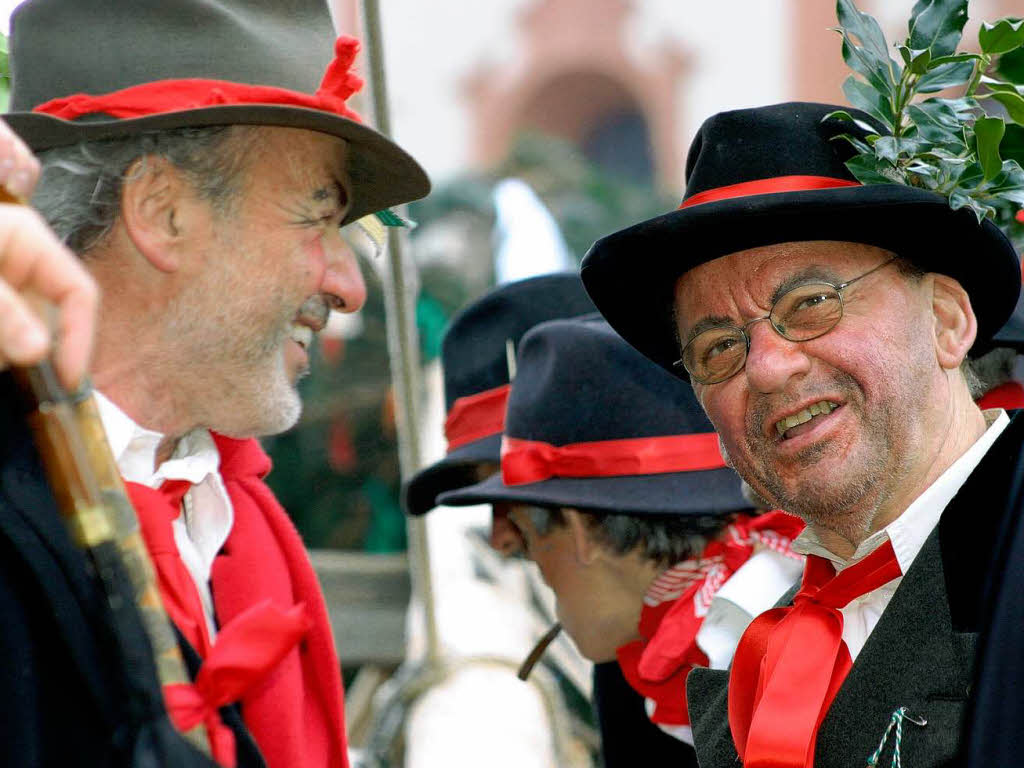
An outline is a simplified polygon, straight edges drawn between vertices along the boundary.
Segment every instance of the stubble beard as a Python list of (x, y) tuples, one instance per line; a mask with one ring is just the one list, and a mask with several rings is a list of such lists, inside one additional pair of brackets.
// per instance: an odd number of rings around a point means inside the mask
[[(294, 426), (301, 415), (302, 405), (297, 389), (287, 370), (284, 351), (295, 314), (295, 302), (286, 301), (279, 295), (272, 302), (282, 309), (269, 322), (255, 302), (241, 307), (225, 308), (220, 312), (204, 314), (204, 307), (212, 307), (199, 290), (192, 293), (172, 308), (167, 327), (175, 337), (189, 341), (184, 378), (193, 380), (185, 406), (194, 409), (197, 423), (230, 437), (239, 439), (280, 433)], [(224, 304), (230, 303), (230, 298), (220, 296)], [(171, 375), (182, 376), (180, 371)]]
[[(792, 458), (788, 468), (797, 468), (801, 479), (798, 483), (786, 482), (764, 462), (737, 462), (736, 469), (756, 491), (781, 509), (796, 515), (811, 524), (832, 530), (850, 540), (858, 540), (868, 531), (880, 508), (906, 473), (906, 457), (896, 455), (897, 448), (892, 439), (901, 424), (891, 399), (866, 408), (864, 394), (853, 377), (842, 372), (836, 372), (829, 383), (828, 391), (842, 393), (845, 408), (855, 409), (860, 431), (858, 443), (848, 455), (840, 456), (841, 447), (830, 440), (823, 440), (809, 446)], [(769, 408), (768, 402), (755, 406), (747, 423), (746, 456), (771, 456), (775, 448), (760, 432)], [(816, 474), (819, 464), (833, 456), (840, 470), (822, 468)], [(903, 414), (914, 413), (916, 404), (904, 403)]]

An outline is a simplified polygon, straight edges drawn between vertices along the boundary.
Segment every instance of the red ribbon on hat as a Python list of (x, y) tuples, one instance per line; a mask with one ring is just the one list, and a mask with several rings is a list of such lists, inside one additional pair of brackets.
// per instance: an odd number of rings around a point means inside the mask
[(749, 181), (707, 190), (693, 195), (682, 202), (679, 209), (715, 201), (755, 195), (861, 186), (860, 182), (829, 177), (802, 175), (789, 175)]
[(716, 433), (694, 434), (588, 442), (557, 446), (542, 442), (525, 440), (506, 436), (502, 437), (501, 460), (502, 479), (505, 485), (518, 485), (538, 482), (555, 477), (601, 477), (656, 474), (719, 469), (727, 466), (721, 454)]
[(448, 453), (467, 443), (500, 433), (504, 430), (505, 411), (511, 385), (506, 384), (482, 392), (456, 399), (445, 421), (444, 430), (448, 445)]
[(66, 120), (74, 120), (85, 115), (103, 113), (117, 118), (128, 119), (216, 106), (261, 104), (295, 106), (332, 113), (361, 123), (361, 117), (346, 106), (346, 100), (363, 86), (363, 79), (349, 71), (359, 49), (359, 42), (354, 37), (342, 36), (335, 42), (335, 57), (329, 65), (315, 95), (272, 86), (242, 84), (229, 81), (192, 78), (182, 79), (168, 79), (137, 85), (106, 94), (95, 95), (79, 93), (51, 100), (34, 108), (33, 112), (42, 113)]

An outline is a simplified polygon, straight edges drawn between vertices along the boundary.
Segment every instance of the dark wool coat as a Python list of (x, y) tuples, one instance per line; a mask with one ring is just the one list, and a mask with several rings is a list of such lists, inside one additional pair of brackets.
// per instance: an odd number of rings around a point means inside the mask
[[(85, 765), (92, 767), (123, 766), (210, 768), (214, 765), (179, 738), (163, 712), (155, 670), (145, 653), (128, 668), (110, 634), (110, 619), (105, 598), (82, 553), (74, 546), (58, 513), (29, 434), (18, 411), (10, 376), (0, 373), (0, 765), (29, 767)], [(141, 623), (133, 627), (141, 635)]]
[[(894, 710), (902, 706), (928, 722), (922, 727), (904, 721), (901, 755), (903, 764), (917, 768), (965, 764), (966, 725), (979, 633), (988, 621), (987, 581), (1005, 519), (1018, 517), (1024, 434), (1024, 412), (1011, 413), (1011, 421), (943, 513), (848, 674), (819, 730), (814, 765), (823, 768), (863, 765), (876, 750)], [(689, 675), (687, 690), (697, 753), (702, 768), (734, 768), (738, 763), (727, 720), (727, 672), (697, 669)], [(987, 723), (991, 729), (1021, 731), (1020, 691), (1014, 690), (1015, 703), (1004, 705), (1001, 716), (1017, 718)], [(1019, 762), (1019, 753), (1007, 754), (1005, 761), (989, 758), (977, 765), (1010, 765)], [(1015, 669), (1020, 670), (1020, 624), (1009, 651), (1016, 654)], [(893, 744), (891, 737), (878, 765), (891, 763)], [(1016, 583), (1014, 591), (1019, 604), (1021, 585)]]
[(593, 665), (593, 701), (601, 736), (603, 768), (632, 768), (639, 765), (664, 766), (674, 768), (697, 768), (696, 756), (693, 747), (664, 732), (650, 720), (646, 712), (643, 697), (632, 688), (625, 679), (617, 661)]

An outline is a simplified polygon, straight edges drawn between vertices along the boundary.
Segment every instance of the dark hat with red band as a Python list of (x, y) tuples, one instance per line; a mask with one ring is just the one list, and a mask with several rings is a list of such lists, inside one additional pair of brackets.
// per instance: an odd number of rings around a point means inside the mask
[(443, 459), (425, 468), (411, 478), (406, 486), (404, 496), (405, 507), (410, 514), (423, 514), (436, 506), (439, 493), (478, 482), (477, 468), (481, 463), (498, 464), (510, 379), (509, 368), (523, 335), (540, 322), (592, 313), (595, 309), (576, 273), (553, 273), (500, 286), (464, 309), (453, 318), (442, 343), (442, 358), (447, 416), (444, 427), (449, 450)]
[(516, 374), (509, 397), (501, 459), (501, 472), (474, 486), (440, 495), (440, 503), (456, 505), (502, 502), (574, 507), (628, 514), (673, 514), (704, 517), (727, 514), (751, 507), (742, 495), (740, 478), (724, 464), (716, 435), (688, 384), (658, 368), (626, 344), (602, 319), (594, 315), (583, 318), (551, 321), (535, 327), (522, 339)]
[(6, 121), (36, 152), (85, 141), (117, 138), (174, 128), (240, 124), (303, 128), (336, 136), (349, 142), (348, 165), (353, 191), (348, 221), (428, 194), (430, 183), (419, 164), (392, 141), (363, 124), (345, 102), (363, 83), (351, 70), (359, 45), (353, 38), (336, 39), (325, 0), (28, 0), (12, 14), (11, 25), (12, 94)]
[[(582, 262), (582, 280), (602, 314), (625, 339), (655, 362), (671, 370), (680, 353), (674, 318), (674, 287), (679, 277), (694, 267), (729, 253), (784, 242), (818, 240), (859, 242), (891, 250), (929, 272), (939, 272), (956, 278), (968, 292), (978, 319), (978, 342), (989, 339), (1008, 319), (1020, 293), (1020, 265), (1013, 246), (999, 228), (987, 220), (980, 224), (968, 209), (952, 210), (945, 196), (901, 184), (860, 185), (843, 164), (854, 153), (848, 142), (836, 138), (842, 133), (865, 134), (849, 122), (824, 117), (841, 107), (809, 103), (789, 103), (715, 114), (703, 124), (690, 149), (687, 162), (687, 187), (680, 209), (606, 236), (594, 245)], [(873, 122), (869, 115), (846, 109), (867, 124)]]

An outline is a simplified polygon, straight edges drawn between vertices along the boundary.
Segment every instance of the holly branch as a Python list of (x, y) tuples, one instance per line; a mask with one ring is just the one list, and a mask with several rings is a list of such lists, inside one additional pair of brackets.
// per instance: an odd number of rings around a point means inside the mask
[(890, 48), (876, 19), (858, 9), (852, 0), (837, 0), (837, 13), (844, 60), (853, 71), (842, 86), (849, 103), (876, 119), (883, 130), (842, 110), (830, 114), (858, 125), (862, 132), (840, 136), (858, 151), (846, 166), (864, 184), (899, 183), (931, 190), (946, 196), (953, 209), (969, 208), (981, 221), (989, 217), (1019, 240), (1024, 238), (1019, 216), (1024, 201), (1024, 19), (1006, 18), (980, 26), (977, 51), (958, 52), (967, 18), (967, 0), (918, 0), (913, 8), (905, 41)]

